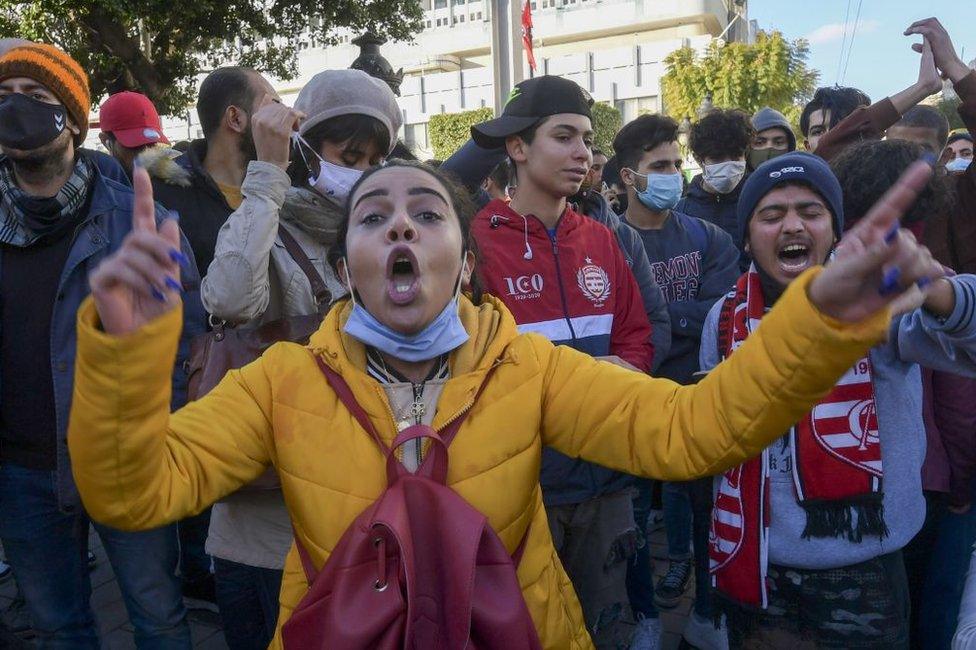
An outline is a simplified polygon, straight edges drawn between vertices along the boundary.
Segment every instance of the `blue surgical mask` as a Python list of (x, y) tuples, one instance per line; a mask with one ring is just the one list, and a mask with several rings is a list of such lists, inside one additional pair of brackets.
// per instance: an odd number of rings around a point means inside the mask
[(681, 197), (683, 189), (683, 178), (680, 173), (660, 174), (641, 174), (630, 170), (634, 175), (646, 179), (646, 186), (644, 190), (635, 190), (638, 200), (649, 209), (659, 212), (673, 208), (677, 204)]
[(309, 169), (313, 169), (304, 154), (303, 145), (309, 149), (319, 161), (319, 172), (317, 176), (309, 176), (308, 185), (324, 196), (331, 199), (340, 206), (344, 205), (352, 189), (364, 173), (363, 171), (337, 165), (325, 160), (296, 132), (293, 137), (299, 152)]
[(950, 172), (955, 172), (960, 173), (967, 170), (972, 161), (971, 159), (967, 159), (956, 157), (945, 165), (946, 169)]
[(409, 335), (398, 332), (381, 323), (355, 299), (355, 289), (351, 287), (350, 293), (354, 306), (342, 331), (361, 342), (395, 358), (414, 363), (430, 360), (453, 351), (465, 343), (469, 337), (459, 317), (459, 297), (461, 278), (460, 276), (453, 297), (435, 319), (418, 333)]

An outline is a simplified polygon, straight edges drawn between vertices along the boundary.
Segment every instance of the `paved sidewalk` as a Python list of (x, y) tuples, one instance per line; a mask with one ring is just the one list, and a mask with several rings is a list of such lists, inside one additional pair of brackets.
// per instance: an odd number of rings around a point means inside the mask
[[(91, 537), (91, 548), (97, 556), (97, 565), (91, 575), (93, 591), (92, 603), (105, 650), (131, 650), (135, 648), (131, 626), (114, 575), (97, 536), (93, 533)], [(226, 650), (227, 646), (222, 634), (219, 617), (209, 611), (193, 610), (190, 614), (190, 625), (194, 648), (202, 650)], [(676, 650), (680, 642), (682, 630), (693, 600), (693, 579), (691, 587), (676, 609), (662, 612), (662, 619), (665, 631), (664, 650)], [(656, 578), (664, 573), (667, 567), (665, 542), (663, 530), (658, 530), (651, 538)], [(0, 610), (5, 610), (15, 596), (13, 581), (8, 581), (0, 586)], [(0, 648), (31, 648), (33, 644), (13, 638), (0, 636)]]

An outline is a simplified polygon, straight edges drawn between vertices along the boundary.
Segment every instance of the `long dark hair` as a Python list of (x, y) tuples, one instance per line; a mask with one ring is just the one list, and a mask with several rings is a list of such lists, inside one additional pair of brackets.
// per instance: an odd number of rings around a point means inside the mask
[[(327, 261), (338, 277), (338, 262), (347, 255), (346, 243), (351, 215), (352, 200), (363, 183), (373, 175), (392, 168), (403, 167), (421, 170), (437, 180), (447, 192), (447, 197), (458, 219), (462, 240), (463, 250), (473, 252), (477, 261), (478, 255), (476, 242), (471, 235), (471, 225), (477, 210), (469, 195), (460, 183), (454, 177), (427, 164), (419, 161), (399, 159), (392, 159), (383, 164), (367, 170), (352, 188), (345, 206), (345, 215), (339, 229), (336, 243), (327, 252)], [(468, 289), (475, 304), (480, 303), (483, 293), (477, 279), (477, 273), (473, 271)]]

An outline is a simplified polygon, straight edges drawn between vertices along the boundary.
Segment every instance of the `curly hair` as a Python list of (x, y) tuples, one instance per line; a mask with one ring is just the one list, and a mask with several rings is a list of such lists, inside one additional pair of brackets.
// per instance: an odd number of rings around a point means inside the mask
[[(916, 143), (898, 140), (866, 141), (850, 146), (832, 161), (831, 167), (841, 184), (845, 217), (845, 228), (849, 228), (858, 222), (895, 182), (908, 166), (923, 156), (924, 149)], [(954, 208), (955, 194), (954, 185), (945, 174), (935, 174), (919, 195), (915, 203), (902, 220), (907, 223), (916, 223), (924, 220), (930, 215), (941, 214), (946, 215)]]
[(739, 109), (717, 109), (710, 112), (692, 125), (689, 137), (689, 146), (695, 158), (700, 161), (709, 158), (736, 158), (744, 156), (754, 137), (755, 132), (749, 115)]

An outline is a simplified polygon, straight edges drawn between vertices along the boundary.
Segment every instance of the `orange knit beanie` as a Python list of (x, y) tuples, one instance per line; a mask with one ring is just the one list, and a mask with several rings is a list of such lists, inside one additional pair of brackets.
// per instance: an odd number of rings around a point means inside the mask
[(84, 141), (89, 125), (90, 93), (87, 75), (78, 63), (61, 49), (47, 44), (33, 43), (13, 48), (0, 58), (0, 81), (14, 77), (27, 77), (44, 85), (61, 101), (72, 120), (81, 131), (74, 139), (77, 146)]

